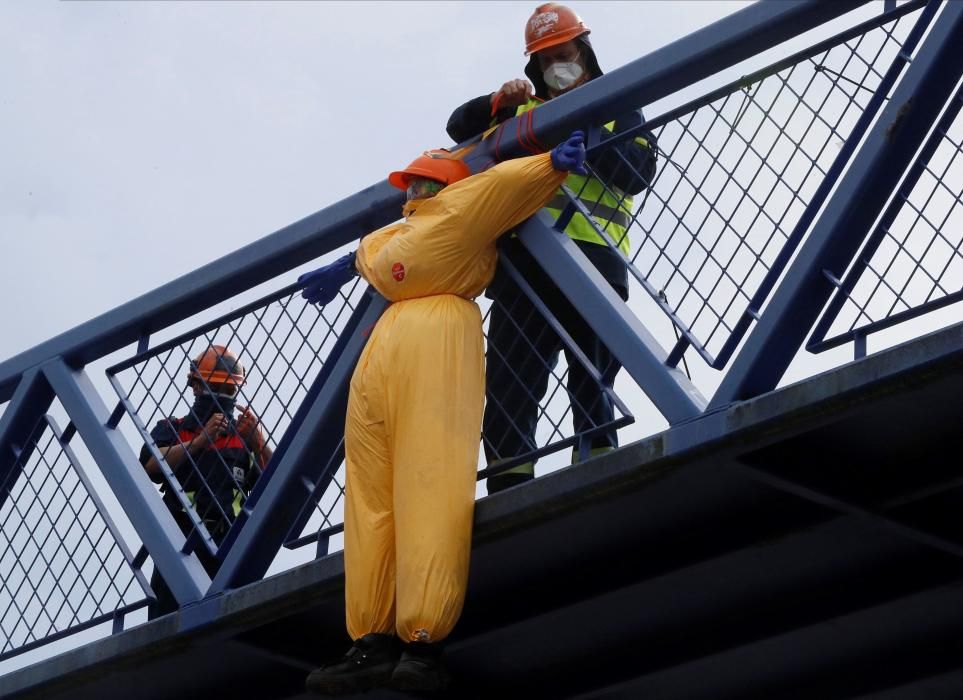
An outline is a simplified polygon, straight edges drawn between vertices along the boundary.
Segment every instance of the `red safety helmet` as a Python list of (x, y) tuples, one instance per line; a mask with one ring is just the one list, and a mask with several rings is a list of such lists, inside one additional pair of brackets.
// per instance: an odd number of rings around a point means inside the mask
[(197, 380), (207, 384), (233, 384), (239, 387), (246, 382), (246, 371), (234, 353), (224, 346), (212, 345), (190, 362), (189, 380)]
[(453, 158), (447, 149), (433, 149), (423, 153), (403, 170), (391, 172), (388, 177), (389, 184), (399, 189), (406, 190), (412, 177), (423, 177), (437, 181), (447, 186), (470, 176), (471, 172), (467, 165), (460, 159)]
[(580, 36), (589, 34), (591, 30), (574, 11), (563, 5), (556, 3), (546, 3), (537, 7), (534, 13), (527, 22), (525, 29), (526, 55), (572, 40)]

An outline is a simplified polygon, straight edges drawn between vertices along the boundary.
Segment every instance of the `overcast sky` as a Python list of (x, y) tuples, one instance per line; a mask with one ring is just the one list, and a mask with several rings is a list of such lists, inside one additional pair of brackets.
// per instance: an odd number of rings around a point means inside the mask
[[(0, 279), (0, 360), (5, 359), (374, 183), (425, 148), (451, 144), (444, 129), (450, 110), (467, 99), (496, 89), (507, 79), (523, 76), (523, 28), (536, 2), (401, 3), (227, 2), (43, 2), (36, 0), (5, 0), (0, 5), (0, 237), (4, 272)], [(588, 24), (603, 69), (610, 70), (745, 6), (744, 2), (572, 2)]]

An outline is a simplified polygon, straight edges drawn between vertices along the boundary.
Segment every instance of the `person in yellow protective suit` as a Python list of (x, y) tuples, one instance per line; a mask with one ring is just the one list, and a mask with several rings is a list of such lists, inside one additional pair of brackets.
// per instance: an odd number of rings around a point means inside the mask
[(407, 191), (404, 220), (363, 237), (358, 252), (300, 278), (305, 298), (316, 303), (328, 303), (356, 271), (392, 303), (375, 326), (351, 379), (345, 434), (346, 463), (345, 558), (347, 631), (355, 643), (341, 660), (313, 671), (306, 680), (308, 690), (328, 695), (354, 693), (384, 684), (403, 690), (437, 690), (448, 683), (438, 646), (450, 633), (460, 615), (466, 588), (485, 377), (482, 318), (475, 299), (491, 281), (497, 261), (496, 238), (547, 204), (569, 171), (581, 171), (585, 155), (583, 133), (577, 132), (549, 153), (505, 162), (470, 178), (467, 166), (440, 150), (428, 152), (402, 171), (391, 173), (388, 182)]

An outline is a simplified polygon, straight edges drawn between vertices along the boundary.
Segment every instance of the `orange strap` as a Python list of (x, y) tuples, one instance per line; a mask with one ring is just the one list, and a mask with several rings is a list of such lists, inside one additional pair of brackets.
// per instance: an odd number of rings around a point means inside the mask
[(502, 96), (501, 90), (496, 94), (492, 103), (491, 116), (492, 117), (496, 116)]
[[(533, 122), (535, 109), (531, 109), (520, 115), (516, 125), (516, 134), (519, 144), (530, 153), (535, 154), (546, 152), (550, 149), (539, 141), (535, 134)], [(494, 118), (498, 110), (503, 94), (499, 91), (495, 96), (492, 105), (491, 116)], [(495, 144), (496, 159), (501, 160), (499, 152), (501, 133), (499, 132)], [(486, 137), (500, 125), (496, 125), (485, 132), (482, 138)], [(538, 102), (545, 102), (539, 98), (534, 97)]]

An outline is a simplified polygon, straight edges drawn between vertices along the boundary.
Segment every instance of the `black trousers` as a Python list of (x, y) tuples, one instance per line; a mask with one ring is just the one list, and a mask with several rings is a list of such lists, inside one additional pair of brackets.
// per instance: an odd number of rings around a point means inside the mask
[[(483, 422), (485, 455), (489, 464), (517, 456), (536, 449), (535, 433), (539, 415), (539, 406), (546, 393), (551, 375), (561, 352), (565, 351), (568, 367), (567, 388), (571, 404), (574, 431), (580, 433), (613, 421), (614, 413), (611, 401), (557, 334), (501, 264), (486, 295), (493, 300), (490, 316), (486, 362), (487, 399)], [(611, 387), (620, 366), (611, 353), (554, 283), (515, 238), (501, 245), (501, 255), (508, 258), (603, 377), (605, 385)], [(627, 299), (624, 266), (615, 255), (621, 280), (608, 259), (597, 262), (599, 257), (611, 253), (600, 245), (584, 244), (601, 250), (589, 257), (623, 299)], [(608, 430), (595, 435), (591, 441), (591, 448), (618, 446), (616, 430)]]

